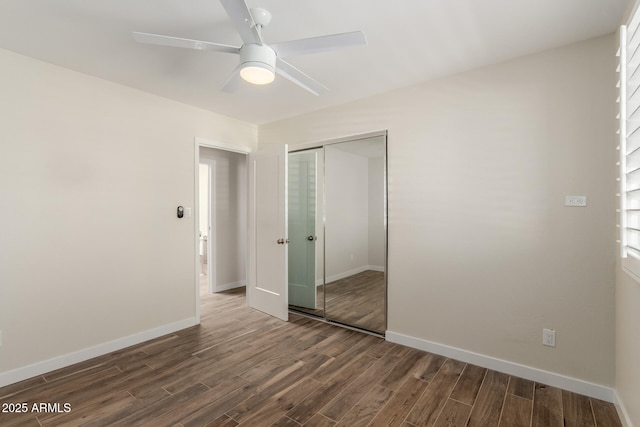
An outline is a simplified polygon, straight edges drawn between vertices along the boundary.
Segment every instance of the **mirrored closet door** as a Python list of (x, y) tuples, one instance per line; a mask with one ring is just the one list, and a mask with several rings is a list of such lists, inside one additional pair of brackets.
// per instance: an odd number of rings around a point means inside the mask
[(386, 327), (386, 133), (364, 138), (324, 144), (321, 148), (289, 153), (288, 199), (289, 253), (289, 304), (291, 309), (338, 323), (382, 334)]

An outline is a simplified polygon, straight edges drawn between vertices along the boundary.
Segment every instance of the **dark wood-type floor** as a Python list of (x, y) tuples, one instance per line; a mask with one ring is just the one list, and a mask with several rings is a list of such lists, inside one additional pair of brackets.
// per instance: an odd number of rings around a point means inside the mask
[(202, 324), (197, 326), (0, 389), (0, 403), (21, 402), (70, 403), (71, 413), (52, 413), (0, 414), (1, 426), (259, 426), (458, 426), (591, 426), (621, 426), (612, 404), (384, 341), (380, 338), (294, 315), (289, 322), (283, 322), (245, 307), (244, 288), (202, 297)]
[(363, 272), (317, 287), (317, 306), (315, 310), (301, 307), (291, 306), (292, 309), (323, 317), (323, 298), (326, 298), (326, 307), (327, 319), (376, 332), (383, 333), (386, 328), (385, 316), (386, 304), (386, 298), (384, 272), (368, 270)]

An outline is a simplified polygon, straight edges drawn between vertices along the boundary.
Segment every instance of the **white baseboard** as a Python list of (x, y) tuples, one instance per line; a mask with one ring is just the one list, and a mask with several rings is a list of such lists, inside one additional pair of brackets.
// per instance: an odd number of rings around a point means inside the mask
[(326, 283), (330, 283), (334, 281), (340, 280), (347, 277), (360, 273), (367, 270), (367, 266), (362, 266), (357, 268), (342, 272), (329, 276), (326, 277), (325, 280)]
[(593, 383), (532, 367), (453, 347), (413, 337), (388, 330), (385, 335), (387, 341), (404, 345), (479, 366), (530, 380), (609, 402), (615, 402), (617, 397), (614, 389), (609, 387)]
[(235, 281), (237, 282), (233, 282), (225, 284), (220, 285), (216, 285), (215, 288), (214, 292), (220, 292), (245, 286), (245, 281)]
[(364, 265), (351, 270), (346, 271), (339, 273), (326, 277), (326, 283), (328, 283), (348, 277), (362, 272), (370, 270), (377, 271), (384, 271), (384, 267), (380, 266)]
[(8, 371), (0, 373), (0, 387), (15, 383), (40, 375), (103, 355), (165, 335), (196, 325), (199, 323), (195, 318), (189, 318), (183, 320), (141, 332), (71, 353)]
[(616, 391), (615, 394), (615, 401), (614, 403), (619, 417), (622, 423), (623, 427), (634, 427), (629, 414), (623, 402)]

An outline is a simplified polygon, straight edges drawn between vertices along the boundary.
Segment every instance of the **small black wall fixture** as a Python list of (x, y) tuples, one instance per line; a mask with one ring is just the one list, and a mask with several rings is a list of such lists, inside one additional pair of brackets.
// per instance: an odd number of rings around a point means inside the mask
[(184, 210), (183, 206), (178, 206), (177, 209), (177, 217), (179, 218), (183, 218), (184, 214)]

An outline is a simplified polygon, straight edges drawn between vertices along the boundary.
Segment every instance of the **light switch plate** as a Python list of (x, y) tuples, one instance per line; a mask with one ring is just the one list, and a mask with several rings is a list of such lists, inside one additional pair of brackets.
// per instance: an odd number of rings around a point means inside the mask
[(565, 196), (565, 206), (574, 207), (583, 207), (587, 206), (587, 197), (585, 196)]

